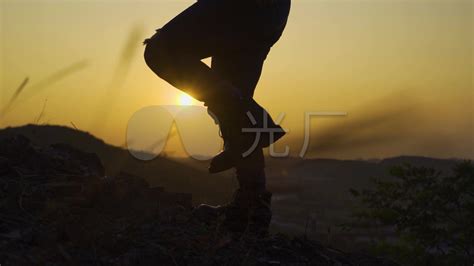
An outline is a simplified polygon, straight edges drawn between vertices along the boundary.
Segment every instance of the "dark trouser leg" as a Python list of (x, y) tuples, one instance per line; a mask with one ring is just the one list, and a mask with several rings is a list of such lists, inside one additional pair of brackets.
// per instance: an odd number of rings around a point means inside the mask
[[(221, 122), (229, 124), (236, 144), (229, 154), (231, 158), (237, 157), (246, 150), (245, 145), (250, 145), (248, 136), (242, 136), (241, 127), (252, 127), (246, 115), (247, 111), (254, 109), (260, 111), (258, 104), (241, 94), (247, 93), (247, 89), (239, 88), (240, 84), (234, 84), (203, 63), (201, 59), (209, 56), (216, 57), (233, 54), (243, 55), (246, 60), (250, 60), (251, 64), (240, 64), (239, 72), (247, 72), (246, 76), (258, 76), (250, 79), (250, 84), (260, 76), (261, 65), (256, 67), (257, 71), (253, 70), (253, 62), (263, 63), (262, 55), (265, 57), (271, 47), (278, 38), (286, 21), (284, 9), (279, 16), (275, 10), (279, 5), (274, 8), (259, 8), (253, 1), (213, 0), (200, 0), (164, 26), (162, 30), (146, 41), (145, 59), (149, 67), (159, 76), (177, 88), (206, 103), (214, 114), (218, 116)], [(256, 115), (257, 121), (261, 121), (260, 115)], [(262, 144), (269, 142), (264, 138)], [(243, 87), (252, 88), (244, 83)], [(281, 0), (277, 3), (285, 3), (285, 0)], [(249, 67), (249, 70), (241, 66)]]
[[(239, 190), (235, 193), (233, 202), (227, 207), (225, 224), (233, 231), (243, 231), (247, 229), (259, 234), (265, 233), (270, 223), (272, 214), (270, 209), (271, 193), (266, 191), (266, 182), (264, 156), (262, 148), (257, 148), (246, 157), (241, 159), (236, 168), (236, 174), (239, 184)], [(242, 51), (238, 53), (216, 55), (212, 61), (212, 68), (217, 73), (229, 81), (241, 90), (241, 94), (246, 98), (252, 98), (259, 79), (261, 75), (263, 64), (270, 50), (258, 49), (252, 50)]]
[(250, 155), (247, 158), (243, 159), (243, 163), (240, 163), (236, 168), (236, 173), (240, 188), (249, 191), (261, 192), (266, 190), (266, 177), (264, 167), (265, 167), (263, 151), (262, 149), (257, 149)]
[(145, 60), (148, 66), (160, 77), (175, 87), (189, 94), (200, 101), (207, 102), (213, 99), (220, 99), (221, 102), (230, 103), (240, 98), (239, 90), (230, 84), (227, 80), (223, 79), (205, 64), (200, 60), (206, 57), (208, 51), (196, 51), (196, 54), (181, 54), (181, 51), (173, 49), (173, 41), (167, 39), (166, 35), (158, 31), (147, 43), (145, 54)]
[[(284, 135), (283, 131), (279, 126), (275, 124), (270, 116), (265, 113), (266, 111), (252, 99), (255, 89), (261, 75), (264, 62), (270, 50), (269, 48), (264, 48), (257, 47), (217, 54), (213, 56), (212, 65), (212, 70), (227, 80), (233, 85), (239, 89), (244, 99), (249, 99), (253, 104), (248, 110), (253, 116), (258, 124), (252, 125), (249, 119), (245, 113), (244, 118), (247, 123), (243, 128), (261, 128), (264, 132), (260, 135), (258, 146), (254, 149), (258, 150), (276, 141)], [(236, 161), (229, 149), (227, 140), (233, 137), (229, 132), (229, 127), (233, 127), (232, 123), (227, 123), (227, 112), (220, 110), (221, 104), (209, 104), (209, 110), (218, 118), (225, 144), (224, 151), (215, 157), (211, 162), (209, 170), (211, 173), (215, 173), (227, 170), (237, 166), (237, 161), (241, 160), (240, 156)], [(245, 149), (239, 152), (247, 156), (247, 151), (253, 144), (257, 137), (255, 133), (242, 133), (242, 128), (237, 128), (238, 135), (246, 140)], [(267, 129), (280, 130), (280, 133), (274, 133), (271, 139)], [(242, 163), (250, 160), (243, 159)]]
[[(248, 49), (242, 51), (230, 53), (223, 53), (215, 55), (212, 59), (212, 69), (239, 89), (241, 94), (244, 98), (249, 99), (253, 97), (255, 89), (260, 78), (262, 71), (264, 62), (268, 54), (270, 49)], [(256, 169), (255, 171), (263, 171), (264, 163), (263, 152), (261, 148), (258, 148), (248, 156), (240, 161), (237, 176), (244, 176), (244, 172), (252, 171)], [(225, 120), (225, 117), (219, 117), (220, 116), (225, 116), (225, 112), (224, 114), (216, 114), (221, 120)], [(252, 136), (253, 138), (257, 136)]]
[[(225, 78), (214, 69), (209, 68), (199, 60), (211, 56), (216, 57), (224, 55), (236, 54), (243, 55), (250, 51), (250, 55), (254, 56), (253, 52), (258, 51), (265, 56), (269, 49), (279, 38), (285, 25), (288, 14), (290, 0), (279, 0), (263, 8), (259, 7), (255, 1), (225, 0), (200, 0), (164, 26), (162, 30), (146, 41), (145, 60), (149, 67), (159, 76), (174, 86), (217, 110), (223, 120), (228, 120), (229, 116), (233, 116), (230, 120), (239, 120), (241, 101), (249, 101), (248, 90), (242, 86), (238, 82), (248, 82), (251, 78), (239, 79)], [(264, 178), (263, 169), (263, 155), (261, 155), (262, 163), (258, 165), (259, 161), (243, 160), (237, 168), (242, 180), (242, 187), (246, 192), (253, 188), (258, 191), (257, 187), (264, 183), (255, 181)], [(250, 82), (256, 84), (261, 71), (261, 64), (259, 72), (250, 71), (255, 78)], [(237, 72), (248, 71), (252, 65), (243, 64), (244, 67)], [(249, 158), (253, 156), (260, 156), (261, 149), (257, 149)], [(249, 86), (253, 94), (255, 86)], [(263, 64), (264, 57), (259, 63)], [(254, 199), (253, 196), (246, 199)], [(237, 132), (234, 127), (233, 133)]]
[(289, 10), (289, 0), (279, 0), (271, 7), (261, 8), (254, 1), (226, 0), (200, 0), (184, 11), (168, 23), (156, 34), (146, 41), (145, 60), (149, 67), (159, 76), (177, 88), (189, 94), (200, 101), (223, 101), (230, 97), (237, 92), (234, 86), (200, 61), (201, 59), (222, 54), (239, 54), (243, 51), (268, 50), (279, 38), (285, 25)]
[(264, 157), (262, 149), (257, 149), (248, 157), (244, 159), (243, 163), (236, 167), (236, 172), (240, 187), (241, 198), (243, 198), (244, 208), (246, 208), (247, 222), (246, 230), (253, 235), (266, 235), (272, 218), (271, 205), (271, 200), (272, 194), (266, 190), (266, 177), (264, 169)]

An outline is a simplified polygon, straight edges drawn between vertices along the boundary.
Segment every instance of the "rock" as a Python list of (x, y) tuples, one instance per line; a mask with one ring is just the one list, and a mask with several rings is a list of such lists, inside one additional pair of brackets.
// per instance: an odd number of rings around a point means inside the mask
[(11, 169), (10, 161), (6, 158), (4, 157), (0, 157), (0, 175), (3, 175), (8, 173)]
[(54, 144), (50, 146), (57, 155), (62, 157), (62, 159), (70, 163), (75, 163), (72, 167), (76, 167), (82, 170), (82, 175), (93, 176), (105, 176), (105, 170), (99, 158), (96, 154), (83, 152), (69, 145), (65, 144)]

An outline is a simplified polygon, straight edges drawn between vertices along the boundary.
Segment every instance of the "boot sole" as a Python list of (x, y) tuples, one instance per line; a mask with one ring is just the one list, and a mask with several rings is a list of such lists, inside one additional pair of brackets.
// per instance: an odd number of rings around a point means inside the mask
[[(211, 162), (210, 166), (208, 170), (210, 174), (215, 174), (226, 171), (236, 166), (239, 156), (226, 155), (224, 151), (211, 160)], [(280, 139), (287, 133), (283, 131), (284, 132), (280, 132), (274, 133), (274, 140), (272, 143), (266, 142), (262, 143), (257, 147), (262, 148), (266, 148), (270, 146), (271, 144), (275, 143)], [(221, 157), (225, 156), (229, 158), (222, 161), (224, 162), (218, 163), (214, 163), (217, 157)]]

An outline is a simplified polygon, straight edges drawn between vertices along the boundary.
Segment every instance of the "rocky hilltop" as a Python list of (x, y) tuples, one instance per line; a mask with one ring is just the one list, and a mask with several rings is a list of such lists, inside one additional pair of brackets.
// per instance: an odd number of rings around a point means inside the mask
[(258, 240), (247, 235), (232, 235), (221, 228), (218, 220), (205, 223), (192, 218), (192, 194), (168, 192), (159, 187), (150, 187), (143, 178), (124, 173), (106, 177), (100, 160), (95, 154), (83, 152), (65, 144), (55, 144), (47, 146), (37, 146), (24, 136), (19, 135), (0, 140), (0, 265), (197, 265), (394, 265), (385, 260), (362, 255), (351, 254), (325, 247), (304, 237), (292, 238), (279, 234)]

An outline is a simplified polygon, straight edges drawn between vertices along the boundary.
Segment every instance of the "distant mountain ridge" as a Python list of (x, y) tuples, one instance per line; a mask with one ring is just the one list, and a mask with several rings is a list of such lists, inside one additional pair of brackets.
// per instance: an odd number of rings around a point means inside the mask
[[(0, 129), (0, 139), (20, 134), (25, 136), (40, 145), (50, 145), (58, 143), (65, 143), (87, 152), (96, 153), (104, 163), (107, 173), (114, 174), (121, 171), (125, 171), (151, 179), (149, 183), (167, 186), (173, 190), (187, 190), (197, 184), (202, 190), (217, 196), (216, 198), (223, 200), (228, 197), (235, 186), (235, 180), (227, 177), (232, 176), (232, 172), (227, 172), (221, 175), (213, 176), (207, 174), (207, 163), (196, 161), (192, 159), (175, 159), (164, 157), (159, 157), (154, 160), (147, 162), (140, 161), (132, 157), (126, 149), (108, 144), (89, 133), (68, 127), (52, 125), (29, 125)], [(367, 185), (369, 179), (374, 176), (387, 177), (390, 168), (397, 165), (408, 164), (415, 166), (431, 167), (441, 171), (449, 171), (460, 160), (452, 159), (444, 159), (415, 156), (399, 156), (385, 159), (359, 160), (315, 159), (285, 158), (281, 159), (267, 158), (267, 168), (269, 185), (277, 190), (294, 187), (296, 182), (300, 186), (305, 187), (305, 182), (314, 179), (332, 179), (341, 184), (352, 185), (359, 187)], [(203, 200), (214, 201), (207, 198)]]
[[(89, 152), (94, 152), (93, 149), (97, 149), (97, 146), (107, 147), (109, 149), (122, 149), (124, 148), (109, 144), (87, 132), (64, 126), (54, 125), (39, 125), (29, 124), (24, 126), (14, 127), (7, 127), (0, 130), (0, 138), (9, 137), (19, 134), (24, 135), (42, 145), (49, 145), (57, 143), (66, 143), (77, 147)], [(304, 164), (304, 163), (313, 162), (318, 163), (325, 162), (330, 164), (331, 162), (344, 163), (362, 162), (369, 163), (375, 163), (383, 165), (396, 165), (404, 163), (410, 163), (418, 165), (426, 165), (427, 167), (441, 163), (442, 164), (448, 162), (459, 161), (459, 159), (449, 158), (451, 159), (436, 158), (421, 156), (411, 156), (404, 155), (388, 158), (366, 160), (362, 159), (344, 160), (324, 158), (306, 159), (293, 158), (283, 159), (286, 160), (297, 160)], [(281, 161), (281, 159), (269, 159), (276, 161)]]

